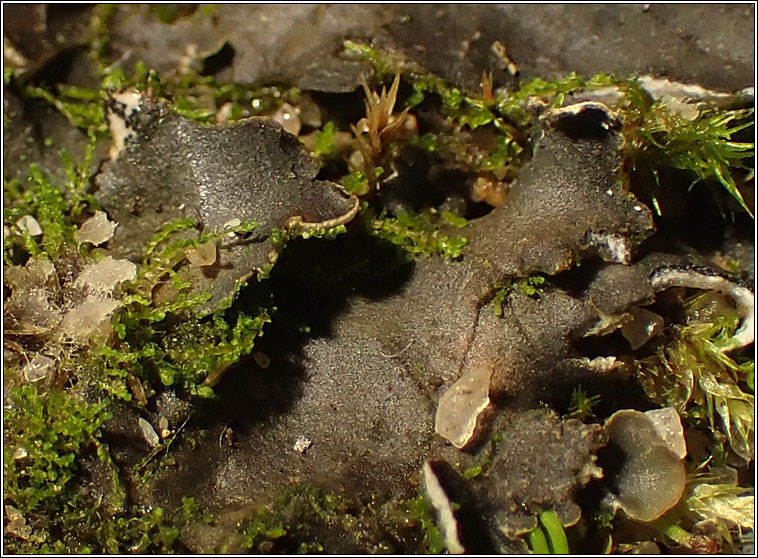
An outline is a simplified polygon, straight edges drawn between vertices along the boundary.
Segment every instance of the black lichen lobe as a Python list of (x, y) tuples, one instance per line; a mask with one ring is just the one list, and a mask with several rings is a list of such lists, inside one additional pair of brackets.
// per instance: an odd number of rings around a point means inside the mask
[(598, 255), (606, 261), (630, 263), (636, 240), (646, 237), (654, 231), (651, 212), (621, 187), (619, 176), (621, 138), (616, 115), (603, 104), (587, 102), (547, 111), (541, 118), (542, 137), (536, 144), (533, 159), (524, 168), (512, 187), (506, 203), (472, 225), (468, 234), (473, 239), (463, 254), (489, 260), (501, 274), (525, 276), (535, 272), (553, 274), (571, 267), (576, 260), (584, 256)]
[(114, 138), (113, 159), (105, 164), (97, 179), (99, 201), (119, 225), (114, 238), (115, 250), (127, 257), (137, 259), (154, 232), (166, 222), (182, 218), (194, 218), (203, 229), (218, 232), (240, 223), (253, 221), (258, 225), (251, 235), (244, 238), (224, 237), (212, 285), (216, 301), (233, 291), (238, 280), (243, 280), (270, 262), (273, 230), (286, 228), (303, 229), (335, 226), (350, 221), (357, 211), (357, 200), (329, 182), (314, 180), (319, 166), (300, 145), (295, 137), (283, 132), (279, 124), (267, 118), (253, 118), (229, 124), (203, 125), (174, 113), (166, 103), (131, 90), (115, 94), (109, 104), (109, 121)]

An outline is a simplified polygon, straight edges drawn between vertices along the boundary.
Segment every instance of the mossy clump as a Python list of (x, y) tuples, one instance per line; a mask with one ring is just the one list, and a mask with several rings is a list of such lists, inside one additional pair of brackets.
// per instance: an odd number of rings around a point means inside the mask
[(572, 392), (567, 417), (585, 421), (596, 418), (595, 414), (593, 410), (600, 402), (601, 396), (597, 394), (591, 395), (579, 384)]
[[(262, 308), (254, 315), (228, 308), (234, 300), (234, 293), (225, 305), (207, 318), (198, 317), (194, 312), (210, 298), (210, 293), (193, 292), (191, 282), (176, 269), (187, 257), (187, 250), (215, 242), (227, 231), (187, 237), (181, 234), (196, 225), (194, 219), (183, 219), (166, 224), (146, 246), (136, 279), (123, 286), (123, 307), (111, 320), (117, 337), (112, 345), (95, 352), (95, 361), (88, 368), (104, 370), (104, 377), (132, 375), (153, 385), (175, 386), (192, 395), (212, 397), (212, 388), (227, 368), (252, 351), (255, 338), (262, 334), (264, 324), (270, 322), (269, 310)], [(256, 223), (242, 223), (231, 231), (242, 234), (254, 230)], [(108, 383), (100, 385), (106, 390), (112, 391)]]
[(291, 487), (271, 504), (253, 511), (238, 527), (242, 547), (260, 553), (392, 553), (402, 551), (407, 553), (438, 554), (446, 549), (443, 537), (437, 526), (434, 509), (422, 494), (409, 498), (397, 497), (384, 502), (372, 501), (368, 504), (350, 501), (347, 497), (325, 491), (310, 485), (303, 484)]
[(527, 277), (514, 279), (501, 286), (497, 287), (491, 301), (495, 315), (499, 317), (503, 316), (503, 306), (515, 289), (517, 289), (526, 296), (535, 297), (539, 297), (546, 287), (546, 278), (540, 274)]
[[(60, 155), (66, 180), (62, 185), (35, 163), (30, 164), (25, 185), (18, 179), (4, 179), (5, 204), (3, 217), (6, 234), (4, 244), (4, 260), (6, 264), (21, 263), (25, 256), (37, 257), (44, 253), (49, 258), (54, 260), (60, 257), (65, 247), (75, 247), (74, 234), (87, 212), (97, 208), (97, 203), (88, 190), (94, 170), (93, 161), (97, 138), (91, 130), (82, 163), (77, 165), (66, 150), (61, 150)], [(27, 228), (19, 225), (19, 218), (30, 216), (36, 219), (41, 229), (39, 238), (32, 236)], [(19, 247), (22, 253), (14, 252)], [(82, 247), (77, 247), (81, 251), (87, 251)]]
[(690, 425), (710, 431), (716, 440), (720, 439), (738, 455), (747, 460), (752, 460), (754, 456), (754, 359), (748, 355), (729, 352), (733, 347), (730, 342), (739, 325), (739, 315), (722, 297), (713, 293), (704, 293), (688, 299), (685, 303), (688, 319), (684, 324), (672, 326), (670, 342), (660, 344), (653, 355), (637, 360), (637, 373), (650, 399), (660, 405), (675, 407)]
[(4, 452), (5, 498), (26, 512), (39, 513), (61, 506), (70, 495), (70, 483), (77, 471), (77, 458), (84, 450), (85, 446), (94, 447), (100, 427), (110, 417), (108, 399), (104, 398), (94, 402), (88, 402), (80, 395), (68, 390), (55, 389), (47, 393), (40, 393), (32, 384), (11, 389), (11, 408), (5, 413)]
[(447, 259), (456, 259), (461, 257), (463, 248), (469, 241), (465, 236), (449, 235), (442, 231), (441, 226), (446, 225), (458, 228), (464, 228), (467, 221), (451, 212), (440, 212), (432, 208), (416, 213), (409, 211), (399, 211), (394, 217), (390, 217), (384, 212), (369, 221), (369, 232), (381, 238), (387, 240), (400, 247), (411, 256), (424, 256), (439, 255)]
[[(752, 212), (745, 201), (735, 179), (736, 174), (751, 172), (750, 161), (754, 160), (754, 143), (746, 141), (735, 141), (732, 136), (754, 125), (754, 108), (728, 109), (705, 105), (682, 104), (689, 112), (676, 111), (671, 100), (666, 98), (655, 101), (643, 90), (638, 80), (618, 80), (618, 85), (624, 96), (620, 107), (624, 123), (622, 131), (625, 140), (624, 151), (627, 167), (632, 171), (639, 169), (651, 173), (657, 189), (664, 187), (659, 181), (660, 169), (671, 168), (687, 172), (691, 179), (690, 189), (700, 182), (716, 181), (752, 218)], [(660, 208), (655, 190), (650, 193), (651, 203), (660, 215)]]
[[(492, 154), (493, 161), (501, 159), (507, 167), (518, 170), (527, 155), (529, 139), (538, 128), (534, 108), (562, 107), (576, 94), (597, 90), (614, 90), (621, 94), (614, 107), (623, 122), (625, 177), (635, 171), (650, 173), (654, 186), (648, 194), (649, 201), (660, 215), (657, 190), (666, 187), (657, 180), (662, 168), (683, 170), (691, 176), (691, 187), (700, 182), (716, 182), (752, 217), (752, 210), (744, 199), (737, 176), (750, 175), (754, 156), (754, 143), (747, 141), (737, 141), (733, 136), (754, 125), (753, 108), (727, 108), (705, 101), (698, 103), (678, 103), (686, 108), (685, 112), (676, 110), (676, 103), (666, 97), (656, 100), (646, 91), (637, 77), (622, 78), (612, 74), (600, 73), (585, 79), (575, 72), (549, 80), (534, 78), (522, 81), (516, 90), (493, 89), (493, 84), (487, 75), (482, 78), (482, 92), (462, 91), (396, 53), (375, 48), (367, 44), (350, 41), (344, 44), (346, 51), (373, 65), (379, 78), (387, 80), (390, 68), (394, 74), (404, 72), (414, 91), (405, 100), (406, 106), (414, 109), (423, 104), (428, 97), (435, 96), (440, 100), (439, 110), (453, 127), (452, 140), (464, 129), (474, 130), (481, 127), (492, 127), (502, 139), (498, 151)], [(449, 156), (464, 149), (453, 142), (447, 149)], [(433, 142), (424, 142), (439, 150), (441, 136)]]

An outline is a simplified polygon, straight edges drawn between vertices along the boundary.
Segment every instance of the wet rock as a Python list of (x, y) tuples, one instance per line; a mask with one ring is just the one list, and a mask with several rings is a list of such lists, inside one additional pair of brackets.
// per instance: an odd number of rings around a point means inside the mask
[(108, 113), (114, 140), (113, 160), (105, 164), (97, 179), (99, 200), (119, 225), (112, 242), (114, 253), (136, 260), (148, 241), (163, 224), (174, 219), (191, 217), (197, 219), (206, 230), (221, 231), (247, 220), (259, 224), (251, 235), (225, 236), (219, 247), (218, 262), (210, 276), (199, 271), (191, 275), (198, 291), (213, 289), (213, 297), (206, 308), (210, 309), (256, 270), (272, 262), (273, 242), (269, 235), (274, 228), (288, 228), (298, 231), (335, 226), (349, 221), (357, 211), (357, 200), (331, 183), (314, 180), (319, 166), (290, 134), (284, 133), (278, 124), (269, 119), (255, 118), (229, 124), (204, 126), (173, 113), (165, 102), (155, 101), (132, 90), (114, 94)]
[(335, 92), (351, 92), (359, 83), (361, 73), (370, 71), (368, 66), (360, 62), (342, 59), (337, 55), (342, 49), (343, 39), (348, 37), (370, 40), (378, 25), (392, 16), (392, 12), (377, 6), (339, 5), (217, 5), (210, 16), (201, 9), (168, 25), (158, 21), (146, 7), (121, 7), (114, 20), (112, 40), (117, 53), (128, 53), (160, 71), (172, 70), (185, 58), (199, 68), (203, 59), (217, 53), (226, 43), (234, 54), (229, 65), (236, 82), (257, 84), (286, 83), (307, 89)]
[[(395, 50), (457, 86), (478, 91), (482, 71), (492, 71), (497, 84), (515, 85), (510, 70), (515, 62), (521, 78), (550, 77), (575, 71), (587, 78), (601, 71), (623, 75), (651, 73), (719, 89), (736, 90), (753, 85), (752, 7), (748, 6), (683, 6), (673, 10), (666, 6), (522, 5), (437, 6), (433, 5), (282, 5), (276, 6), (218, 5), (210, 14), (200, 9), (169, 24), (159, 22), (146, 6), (120, 6), (112, 23), (112, 46), (117, 56), (126, 53), (160, 70), (174, 69), (187, 60), (199, 66), (204, 58), (220, 51), (226, 43), (233, 53), (229, 66), (236, 81), (252, 83), (291, 83), (301, 88), (345, 93), (358, 87), (361, 73), (369, 73), (369, 67), (341, 55), (343, 39), (362, 40)], [(497, 44), (507, 47), (507, 57), (503, 57)], [(657, 48), (647, 48), (652, 40)]]
[(3, 25), (4, 49), (4, 63), (18, 72), (32, 73), (64, 51), (85, 44), (87, 39), (92, 7), (83, 5), (62, 7), (54, 5), (40, 4), (10, 4), (4, 12)]

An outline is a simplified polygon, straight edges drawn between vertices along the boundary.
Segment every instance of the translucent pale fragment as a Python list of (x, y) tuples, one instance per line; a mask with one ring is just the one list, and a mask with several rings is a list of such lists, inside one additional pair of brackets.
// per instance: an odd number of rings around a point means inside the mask
[(429, 462), (427, 461), (424, 466), (424, 482), (426, 491), (426, 495), (429, 501), (436, 510), (438, 518), (438, 523), (448, 550), (449, 554), (462, 554), (465, 550), (459, 540), (457, 528), (457, 522), (454, 516), (452, 504), (440, 483)]
[(67, 312), (61, 323), (61, 333), (65, 336), (78, 341), (83, 341), (90, 337), (110, 315), (121, 304), (117, 301), (109, 298), (103, 298), (96, 296), (89, 296), (84, 302)]
[(664, 322), (663, 318), (657, 314), (644, 308), (632, 307), (629, 313), (633, 317), (632, 321), (624, 325), (621, 330), (624, 337), (625, 337), (634, 351), (641, 347), (662, 329)]
[(41, 235), (43, 231), (42, 230), (40, 225), (34, 217), (30, 215), (25, 215), (17, 220), (16, 224), (20, 229), (29, 233), (33, 237)]
[(96, 211), (94, 216), (89, 219), (82, 224), (81, 228), (74, 233), (74, 239), (81, 244), (86, 242), (98, 246), (111, 239), (118, 224), (108, 220), (107, 214), (102, 211)]
[(54, 364), (54, 360), (41, 354), (37, 354), (23, 369), (24, 376), (26, 380), (33, 383), (45, 379), (48, 375)]
[(185, 251), (185, 255), (191, 264), (197, 266), (206, 266), (213, 265), (217, 259), (217, 246), (212, 242), (208, 242), (197, 246), (188, 247)]
[(658, 434), (666, 444), (668, 448), (676, 454), (682, 459), (686, 457), (687, 453), (687, 448), (683, 428), (679, 414), (672, 406), (660, 409), (656, 409), (645, 412), (645, 414), (652, 422)]
[(136, 265), (126, 260), (115, 260), (112, 256), (107, 256), (98, 262), (86, 266), (77, 278), (75, 282), (76, 285), (86, 285), (96, 290), (103, 292), (111, 292), (120, 282), (135, 279), (137, 270)]
[(285, 131), (293, 135), (298, 135), (301, 129), (300, 110), (285, 102), (275, 113), (272, 118), (280, 124)]
[(478, 367), (467, 370), (455, 384), (440, 398), (435, 421), (435, 431), (460, 449), (464, 447), (471, 439), (475, 431), (478, 417), (490, 403), (489, 395), (489, 385), (491, 370), (486, 367)]
[(138, 420), (138, 423), (141, 430), (144, 438), (148, 444), (152, 447), (157, 447), (160, 443), (160, 439), (158, 435), (150, 423), (145, 419), (140, 417)]

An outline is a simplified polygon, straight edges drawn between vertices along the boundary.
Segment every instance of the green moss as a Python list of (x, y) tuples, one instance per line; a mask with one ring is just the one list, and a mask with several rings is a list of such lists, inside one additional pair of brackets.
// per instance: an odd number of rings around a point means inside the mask
[[(438, 94), (442, 101), (443, 111), (454, 123), (472, 128), (492, 124), (513, 142), (515, 129), (529, 136), (533, 128), (532, 118), (527, 109), (528, 101), (538, 99), (554, 107), (562, 107), (568, 94), (583, 89), (593, 89), (614, 86), (625, 94), (618, 108), (623, 121), (624, 149), (630, 168), (647, 168), (657, 179), (657, 169), (668, 167), (690, 172), (693, 184), (710, 180), (718, 182), (748, 214), (752, 214), (745, 202), (734, 178), (735, 170), (749, 170), (749, 163), (754, 157), (754, 143), (733, 141), (732, 135), (754, 124), (753, 109), (730, 110), (711, 107), (700, 108), (695, 119), (685, 118), (669, 109), (665, 101), (653, 102), (642, 89), (635, 78), (623, 79), (602, 73), (585, 80), (575, 73), (550, 81), (537, 78), (521, 83), (519, 89), (497, 98), (493, 104), (486, 103), (475, 96), (463, 94), (455, 88), (449, 88), (440, 78), (423, 73), (412, 73), (414, 93), (408, 100), (409, 106), (416, 106), (430, 93)], [(657, 208), (657, 194), (652, 191), (650, 203)], [(508, 159), (518, 158), (519, 153), (513, 153)], [(524, 148), (517, 141), (513, 147)]]
[[(131, 506), (115, 513), (94, 502), (76, 496), (56, 518), (48, 531), (34, 531), (24, 539), (20, 537), (6, 537), (6, 549), (17, 553), (140, 554), (184, 554), (188, 551), (180, 541), (181, 529), (189, 523), (199, 521), (208, 522), (209, 514), (190, 510), (185, 503), (179, 509), (167, 511), (160, 507), (148, 509), (138, 506)], [(183, 502), (193, 500), (185, 498)]]
[(109, 40), (110, 36), (109, 29), (109, 24), (117, 8), (116, 4), (99, 4), (94, 7), (90, 24), (90, 33), (89, 56), (100, 72), (103, 73), (109, 64), (107, 57)]
[[(5, 497), (24, 512), (40, 512), (61, 506), (71, 495), (69, 485), (78, 468), (78, 457), (88, 445), (92, 445), (103, 422), (111, 416), (107, 410), (109, 402), (106, 398), (91, 404), (69, 391), (55, 390), (42, 394), (32, 385), (11, 389), (12, 408), (5, 413), (4, 449)], [(16, 460), (17, 451), (26, 456)]]
[[(362, 171), (356, 171), (344, 177), (340, 182), (346, 191), (357, 196), (365, 196), (370, 190), (368, 177)], [(375, 178), (378, 179), (383, 175), (384, 171), (383, 167), (374, 167)]]
[(600, 401), (600, 395), (590, 395), (579, 385), (573, 390), (569, 406), (568, 417), (578, 419), (583, 421), (594, 418), (595, 416), (592, 410)]
[[(428, 209), (418, 213), (399, 211), (395, 217), (388, 217), (384, 212), (376, 218), (370, 219), (369, 227), (372, 234), (398, 245), (412, 257), (419, 255), (424, 256), (439, 255), (447, 259), (458, 259), (462, 254), (462, 249), (469, 242), (465, 237), (448, 235), (439, 230), (443, 218), (435, 209)], [(458, 226), (463, 224), (459, 217), (448, 215), (444, 218)]]
[[(9, 252), (15, 246), (20, 246), (32, 256), (38, 256), (44, 252), (50, 258), (54, 259), (60, 256), (65, 246), (75, 247), (73, 235), (77, 228), (75, 222), (79, 221), (85, 208), (93, 209), (98, 206), (91, 194), (87, 193), (94, 172), (91, 167), (97, 139), (94, 131), (90, 131), (84, 159), (81, 164), (76, 164), (66, 150), (61, 150), (60, 155), (67, 181), (60, 185), (36, 164), (30, 164), (26, 187), (18, 179), (4, 180), (5, 205), (4, 210), (4, 225), (11, 231), (4, 244), (5, 259), (9, 262)], [(16, 225), (17, 220), (24, 215), (30, 215), (36, 219), (42, 230), (42, 236), (35, 239)]]
[(160, 22), (166, 24), (173, 24), (182, 14), (181, 5), (177, 4), (153, 4), (149, 6), (150, 13)]
[(261, 545), (269, 546), (271, 542), (276, 540), (287, 534), (287, 530), (283, 527), (281, 522), (271, 510), (263, 509), (259, 509), (254, 512), (249, 519), (245, 520), (242, 530), (243, 539), (241, 544), (245, 548), (250, 549), (265, 550), (265, 548), (260, 548)]
[(524, 294), (531, 297), (539, 297), (546, 287), (546, 277), (539, 275), (534, 275), (529, 277), (513, 279), (500, 286), (496, 287), (495, 293), (491, 301), (495, 315), (499, 317), (503, 316), (503, 306), (514, 289), (518, 289)]
[[(666, 167), (687, 171), (692, 177), (691, 189), (698, 182), (715, 180), (733, 197), (746, 212), (752, 216), (732, 175), (738, 169), (749, 170), (749, 165), (754, 157), (754, 144), (750, 142), (736, 142), (731, 136), (744, 129), (754, 125), (753, 109), (727, 110), (712, 107), (700, 108), (694, 118), (685, 118), (669, 108), (665, 101), (654, 102), (642, 91), (635, 79), (620, 83), (626, 95), (622, 111), (625, 121), (623, 132), (626, 141), (624, 147), (631, 169), (649, 169), (657, 185), (658, 168)], [(651, 192), (653, 207), (658, 207), (656, 192)]]
[(100, 133), (107, 133), (108, 129), (106, 121), (103, 101), (104, 97), (101, 92), (84, 88), (69, 86), (59, 87), (55, 93), (38, 86), (30, 85), (26, 87), (25, 92), (28, 97), (43, 99), (52, 105), (67, 118), (73, 126), (86, 130), (93, 129)]
[(313, 526), (320, 523), (325, 530), (333, 530), (339, 532), (347, 531), (353, 526), (354, 518), (348, 511), (344, 499), (339, 496), (324, 491), (313, 486), (303, 484), (293, 486), (271, 504), (253, 511), (248, 518), (242, 521), (238, 529), (242, 536), (242, 547), (267, 554), (272, 552), (299, 553), (321, 552), (325, 550), (323, 544), (314, 538)]
[(333, 227), (325, 227), (309, 228), (304, 230), (297, 235), (304, 239), (315, 238), (326, 239), (328, 240), (333, 239), (337, 236), (346, 232), (346, 228), (345, 225), (340, 225)]
[(315, 138), (315, 147), (313, 153), (314, 157), (320, 157), (324, 158), (333, 154), (335, 150), (334, 141), (334, 133), (335, 127), (334, 122), (330, 121), (324, 125), (322, 129), (317, 132)]
[(386, 81), (391, 80), (404, 63), (403, 57), (399, 54), (393, 53), (387, 50), (375, 48), (365, 43), (346, 39), (343, 43), (343, 54), (346, 58), (365, 61), (369, 63), (375, 70), (380, 81)]
[[(743, 552), (746, 545), (752, 544), (751, 539), (744, 534), (751, 532), (754, 524), (754, 487), (739, 486), (730, 475), (723, 475), (724, 469), (706, 467), (699, 467), (700, 473), (691, 479), (679, 504), (659, 519), (652, 523), (652, 527), (659, 533), (659, 540), (676, 552), (686, 552), (736, 554)], [(712, 526), (705, 535), (702, 530), (703, 523)]]
[[(305, 239), (315, 238), (331, 240), (347, 231), (345, 224), (331, 227), (313, 227), (301, 228), (296, 225), (293, 229), (279, 228), (274, 228), (271, 233), (271, 239), (277, 254), (282, 252), (287, 246), (289, 242), (298, 237)], [(274, 264), (274, 262), (259, 272), (259, 279), (268, 278), (270, 271)]]
[(500, 97), (496, 101), (497, 112), (520, 128), (529, 128), (532, 118), (527, 109), (527, 105), (530, 100), (539, 99), (553, 107), (562, 107), (568, 94), (581, 89), (593, 89), (617, 85), (618, 80), (612, 75), (600, 73), (586, 80), (573, 72), (566, 76), (550, 80), (535, 78), (522, 82), (518, 90), (510, 92), (504, 97)]
[(476, 478), (482, 474), (482, 466), (474, 466), (464, 470), (462, 475), (466, 480), (470, 480)]
[(437, 153), (440, 149), (439, 140), (437, 134), (431, 132), (424, 133), (426, 134), (414, 136), (409, 140), (411, 144), (417, 145), (430, 153)]
[[(194, 226), (193, 219), (182, 219), (166, 224), (146, 246), (136, 279), (122, 286), (123, 306), (113, 317), (112, 323), (118, 339), (113, 345), (100, 348), (94, 354), (96, 360), (87, 368), (102, 371), (90, 378), (103, 389), (117, 397), (129, 399), (125, 383), (129, 374), (156, 385), (175, 386), (190, 394), (205, 397), (213, 396), (212, 386), (216, 384), (225, 370), (251, 352), (256, 338), (262, 334), (264, 324), (271, 322), (267, 309), (260, 309), (255, 316), (232, 310), (233, 296), (209, 318), (197, 318), (193, 312), (210, 299), (210, 293), (192, 293), (190, 283), (177, 269), (185, 258), (186, 249), (217, 240), (228, 231), (205, 233), (189, 238), (182, 235)], [(232, 232), (245, 233), (254, 230), (257, 225), (251, 221), (233, 228)], [(162, 287), (169, 293), (157, 302), (153, 293)]]
[(711, 293), (704, 293), (688, 300), (686, 306), (690, 322), (672, 327), (672, 338), (659, 345), (654, 355), (637, 361), (637, 373), (649, 397), (659, 405), (676, 407), (689, 425), (710, 430), (717, 438), (722, 435), (733, 450), (745, 459), (753, 459), (754, 395), (750, 386), (754, 372), (754, 359), (749, 355), (731, 354), (731, 339), (739, 325), (739, 318), (733, 308)]
[(303, 484), (292, 487), (269, 505), (255, 510), (238, 527), (244, 548), (263, 553), (344, 553), (353, 550), (359, 553), (395, 553), (404, 548), (407, 553), (438, 554), (446, 550), (445, 542), (436, 524), (435, 512), (422, 494), (409, 499), (397, 498), (382, 502), (371, 500), (368, 504), (355, 502), (345, 497)]
[(435, 511), (423, 494), (419, 494), (415, 499), (410, 502), (409, 518), (419, 522), (421, 531), (423, 535), (422, 543), (422, 547), (427, 554), (440, 554), (447, 548), (443, 537), (437, 525)]
[[(5, 412), (4, 431), (4, 496), (10, 524), (4, 534), (5, 550), (18, 553), (166, 553), (186, 550), (178, 541), (181, 528), (192, 521), (209, 521), (209, 515), (199, 510), (192, 499), (184, 499), (182, 507), (171, 514), (158, 507), (150, 509), (126, 505), (126, 493), (107, 446), (100, 441), (100, 428), (111, 416), (108, 398), (89, 401), (70, 389), (54, 389), (42, 393), (29, 384), (10, 391), (11, 407)], [(110, 488), (95, 495), (79, 477), (81, 463), (96, 456), (110, 473)]]

